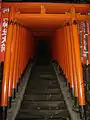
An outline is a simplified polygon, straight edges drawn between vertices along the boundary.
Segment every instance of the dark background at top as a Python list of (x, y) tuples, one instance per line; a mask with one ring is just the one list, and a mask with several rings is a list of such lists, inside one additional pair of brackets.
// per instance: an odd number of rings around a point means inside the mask
[(47, 2), (60, 3), (90, 3), (90, 0), (1, 0), (4, 2)]

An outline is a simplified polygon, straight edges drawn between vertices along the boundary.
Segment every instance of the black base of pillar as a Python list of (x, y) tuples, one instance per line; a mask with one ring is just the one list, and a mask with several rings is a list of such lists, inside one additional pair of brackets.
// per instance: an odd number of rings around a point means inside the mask
[(71, 93), (70, 91), (72, 99), (74, 99), (74, 88), (71, 88)]
[(86, 117), (86, 113), (85, 106), (79, 106), (80, 116), (81, 120), (87, 120)]
[(1, 105), (0, 108), (0, 120), (1, 120), (1, 115), (2, 117), (1, 113), (2, 113), (1, 109)]
[(79, 108), (78, 101), (78, 97), (74, 97), (74, 100), (73, 111), (78, 112), (79, 112)]
[(62, 69), (63, 68), (59, 68), (60, 73), (63, 77), (65, 75)]
[(68, 87), (68, 83), (66, 79), (66, 84), (65, 82), (66, 87)]
[(10, 110), (11, 107), (12, 99), (11, 95), (9, 98), (8, 96), (8, 107)]
[(56, 62), (54, 61), (56, 60), (52, 60), (52, 63)]
[(71, 90), (70, 83), (68, 83), (69, 92), (71, 92)]
[(78, 97), (75, 97), (74, 100), (75, 100), (74, 105), (79, 107), (78, 102)]
[(66, 77), (67, 76), (64, 76), (65, 82), (66, 87), (68, 87), (68, 81)]
[(15, 99), (16, 97), (16, 89), (14, 87), (12, 90), (12, 99)]
[(5, 106), (1, 106), (0, 109), (0, 120), (6, 120), (7, 116), (7, 107)]
[(18, 84), (19, 86), (20, 84), (20, 79), (19, 77)]
[(19, 81), (16, 86), (16, 93), (18, 93)]

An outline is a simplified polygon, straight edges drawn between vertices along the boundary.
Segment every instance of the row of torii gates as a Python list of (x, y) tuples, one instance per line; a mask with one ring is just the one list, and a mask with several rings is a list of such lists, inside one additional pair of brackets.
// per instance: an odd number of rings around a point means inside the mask
[[(58, 63), (63, 70), (71, 89), (75, 102), (75, 106), (79, 105), (80, 107), (81, 118), (85, 118), (85, 112), (84, 108), (86, 104), (87, 103), (85, 98), (86, 94), (85, 89), (85, 81), (89, 81), (89, 79), (88, 74), (85, 80), (84, 78), (83, 69), (82, 65), (83, 66), (87, 66), (85, 68), (87, 75), (88, 73), (88, 67), (90, 64), (90, 14), (89, 9), (90, 11), (90, 5), (88, 4), (72, 4), (50, 3), (18, 3), (20, 2), (14, 3), (7, 3), (3, 2), (2, 4), (1, 2), (1, 29), (0, 50), (0, 55), (1, 69), (3, 66), (3, 70), (1, 70), (1, 84), (2, 82), (1, 95), (0, 103), (1, 109), (1, 114), (2, 120), (6, 120), (7, 108), (12, 106), (11, 105), (12, 99), (15, 99), (16, 89), (17, 85), (22, 74), (28, 63), (33, 57), (35, 54), (35, 43), (33, 35), (34, 36), (51, 36), (51, 45), (50, 43), (52, 54), (52, 60), (57, 60)], [(89, 88), (87, 88), (87, 91), (89, 91)]]

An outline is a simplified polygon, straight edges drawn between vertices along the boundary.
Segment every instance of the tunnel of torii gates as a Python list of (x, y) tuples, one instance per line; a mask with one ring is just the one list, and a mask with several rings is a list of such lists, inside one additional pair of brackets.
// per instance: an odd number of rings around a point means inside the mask
[(8, 106), (11, 107), (11, 98), (15, 100), (15, 90), (19, 81), (19, 80), (25, 69), (29, 61), (32, 60), (35, 55), (35, 50), (36, 42), (34, 41), (35, 37), (43, 36), (42, 37), (48, 36), (51, 38), (50, 45), (51, 52), (52, 56), (52, 60), (55, 60), (63, 71), (72, 93), (75, 103), (76, 107), (78, 104), (80, 107), (80, 115), (84, 116), (85, 106), (87, 103), (86, 96), (90, 91), (89, 69), (90, 61), (90, 14), (89, 9), (90, 11), (90, 5), (88, 4), (81, 4), (47, 3), (32, 3), (34, 2), (26, 3), (7, 3), (3, 2), (1, 5), (0, 13), (1, 17), (0, 22), (0, 80), (2, 87), (0, 93), (1, 94), (0, 105), (1, 114), (4, 116), (6, 115)]

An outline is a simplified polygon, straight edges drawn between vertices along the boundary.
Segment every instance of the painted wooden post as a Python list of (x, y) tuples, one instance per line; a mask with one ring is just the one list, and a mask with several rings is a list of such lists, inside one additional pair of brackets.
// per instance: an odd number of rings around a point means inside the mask
[(7, 111), (8, 101), (8, 94), (9, 80), (9, 74), (11, 59), (11, 45), (12, 41), (13, 29), (13, 22), (12, 22), (14, 15), (14, 9), (12, 8), (11, 7), (10, 12), (9, 20), (8, 33), (6, 43), (6, 50), (5, 55), (4, 68), (4, 72), (2, 84), (2, 92), (1, 101), (2, 115), (2, 120), (5, 120), (7, 115)]

